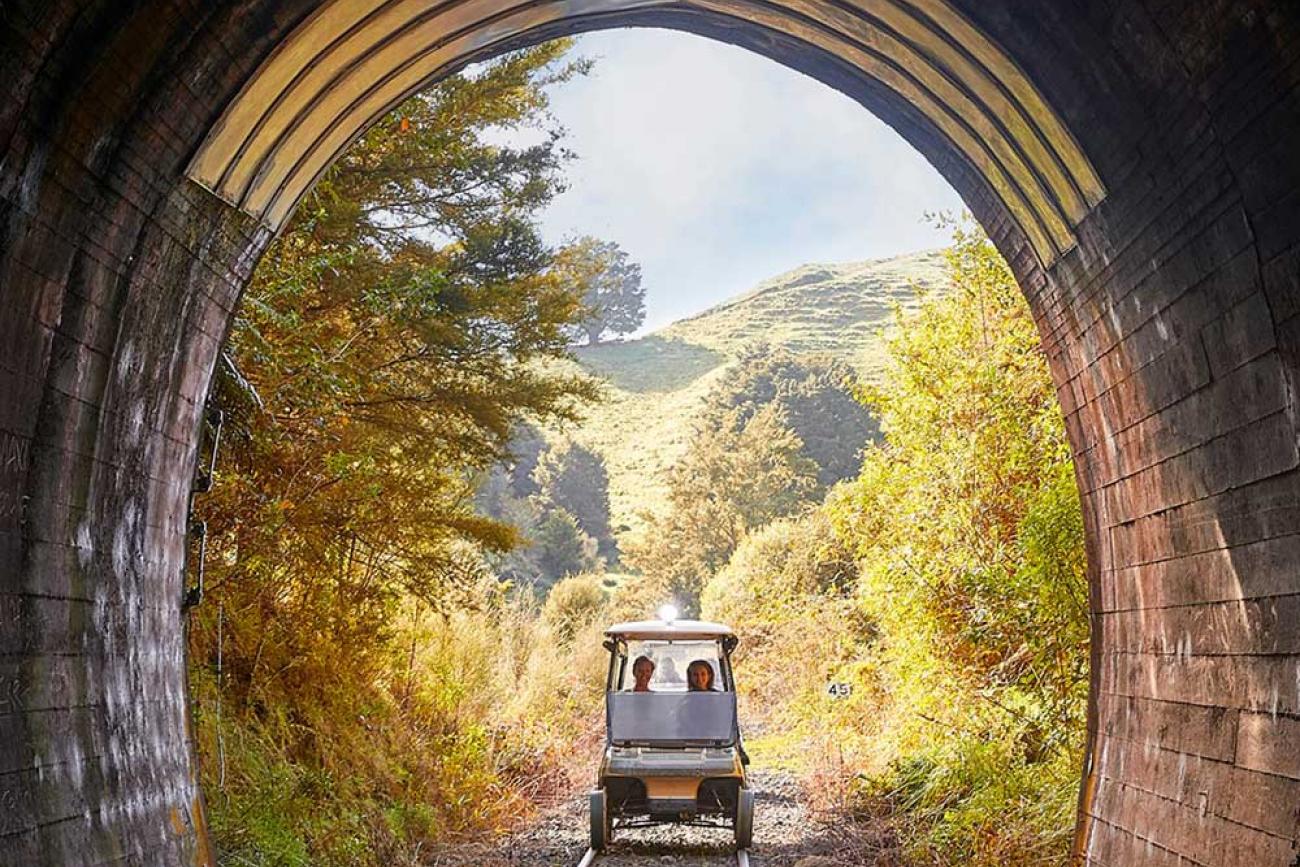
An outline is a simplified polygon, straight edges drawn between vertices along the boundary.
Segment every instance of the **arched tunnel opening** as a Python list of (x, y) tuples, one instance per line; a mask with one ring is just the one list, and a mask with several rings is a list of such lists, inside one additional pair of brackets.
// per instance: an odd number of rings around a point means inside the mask
[(913, 143), (959, 191), (1012, 267), (1036, 318), (1066, 418), (1083, 502), (1090, 566), (1092, 686), (1076, 845), (1081, 863), (1293, 864), (1300, 794), (1300, 665), (1295, 544), (1300, 523), (1294, 386), (1300, 289), (1299, 13), (1280, 2), (1196, 3), (1182, 7), (944, 2), (580, 4), (265, 2), (8, 5), (0, 13), (8, 97), (0, 110), (0, 272), (5, 302), (0, 349), (0, 607), (5, 625), (0, 673), (0, 847), (5, 863), (200, 863), (210, 859), (186, 723), (181, 605), (186, 511), (205, 398), (233, 310), (258, 258), (310, 186), (347, 145), (401, 98), (464, 63), (568, 33), (635, 24), (678, 28), (738, 44), (805, 72), (856, 99)]

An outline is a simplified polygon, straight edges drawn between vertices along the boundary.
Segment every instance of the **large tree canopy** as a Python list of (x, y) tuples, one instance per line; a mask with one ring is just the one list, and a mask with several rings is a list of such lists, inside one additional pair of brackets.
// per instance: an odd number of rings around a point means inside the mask
[(733, 424), (743, 424), (762, 407), (771, 403), (781, 408), (791, 428), (804, 444), (802, 454), (816, 463), (819, 482), (825, 487), (858, 474), (863, 448), (879, 437), (878, 426), (869, 409), (854, 397), (856, 378), (849, 365), (830, 356), (797, 354), (778, 346), (759, 343), (743, 348), (738, 362), (708, 396), (705, 412), (706, 426), (719, 427), (729, 415)]
[(813, 502), (817, 491), (816, 464), (802, 455), (803, 443), (790, 427), (780, 406), (769, 403), (744, 417), (738, 408), (709, 426), (698, 426), (690, 450), (669, 472), (669, 509), (665, 514), (653, 516), (644, 537), (630, 547), (628, 559), (644, 576), (641, 596), (675, 599), (690, 614), (698, 610), (699, 594), (712, 575), (726, 563), (747, 533), (778, 518), (791, 515)]
[[(568, 331), (583, 310), (580, 296), (550, 268), (552, 258), (530, 218), (561, 189), (561, 154), (554, 134), (541, 144), (516, 150), (487, 142), (484, 128), (540, 123), (547, 84), (574, 75), (580, 68), (559, 62), (565, 44), (553, 43), (503, 58), (474, 77), (458, 76), (408, 102), (345, 155), (320, 184), (259, 267), (231, 337), (231, 360), (261, 397), (265, 410), (231, 404), (238, 430), (214, 513), (215, 544), (234, 552), (227, 577), (237, 579), (263, 567), (262, 550), (286, 570), (295, 559), (348, 555), (339, 570), (378, 570), (380, 586), (400, 586), (432, 597), (465, 573), (455, 565), (464, 540), (501, 549), (513, 540), (510, 528), (479, 517), (473, 509), (470, 471), (503, 459), (510, 434), (524, 416), (573, 418), (579, 402), (593, 395), (591, 383), (532, 361), (565, 353)], [(276, 520), (244, 520), (271, 510)], [(328, 574), (312, 567), (298, 576)]]
[(611, 556), (615, 549), (610, 523), (609, 478), (604, 459), (586, 446), (566, 438), (557, 442), (541, 456), (532, 476), (546, 504), (557, 506), (571, 514), (585, 533), (597, 540), (604, 556)]
[(575, 332), (585, 336), (590, 345), (595, 345), (608, 333), (623, 335), (634, 332), (645, 319), (645, 290), (642, 284), (641, 268), (616, 244), (587, 236), (580, 238), (560, 251), (556, 258), (556, 271), (581, 293), (587, 312)]
[[(251, 733), (229, 767), (233, 804), (215, 813), (218, 840), (240, 852), (260, 820), (241, 818), (238, 810), (267, 811), (266, 769), (331, 779), (315, 796), (319, 813), (333, 819), (267, 817), (270, 828), (290, 822), (309, 838), (297, 863), (359, 863), (358, 852), (339, 841), (367, 834), (380, 854), (392, 834), (420, 835), (461, 822), (455, 787), (484, 786), (454, 775), (486, 757), (467, 753), (452, 761), (431, 746), (446, 736), (472, 744), (435, 701), (422, 703), (409, 675), (415, 650), (397, 652), (392, 643), (412, 611), (482, 604), (496, 580), (486, 572), (482, 550), (506, 550), (517, 540), (513, 528), (478, 512), (473, 495), (481, 472), (507, 458), (508, 439), (524, 423), (571, 419), (596, 390), (589, 380), (545, 361), (566, 354), (573, 329), (586, 313), (580, 291), (561, 278), (532, 221), (561, 188), (564, 153), (553, 128), (540, 144), (517, 148), (496, 144), (488, 130), (547, 125), (546, 86), (583, 71), (563, 58), (568, 43), (554, 42), (503, 57), (406, 102), (370, 131), (321, 181), (258, 267), (234, 326), (217, 395), (230, 420), (215, 489), (200, 505), (209, 527), (209, 602), (197, 609), (190, 640), (200, 685), (222, 658), (219, 691), (229, 721)], [(415, 803), (429, 815), (409, 827), (364, 815), (374, 804)], [(399, 658), (408, 676), (399, 682), (392, 674)], [(251, 848), (259, 864), (268, 844)]]

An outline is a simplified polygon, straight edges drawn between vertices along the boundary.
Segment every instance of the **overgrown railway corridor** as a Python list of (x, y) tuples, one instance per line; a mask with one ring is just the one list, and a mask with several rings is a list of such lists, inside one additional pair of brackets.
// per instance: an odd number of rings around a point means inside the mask
[[(1295, 867), (1300, 858), (1300, 181), (1300, 6), (1291, 0), (1038, 0), (133, 0), (5, 0), (0, 3), (0, 460), (0, 865), (205, 864), (214, 860), (191, 736), (183, 616), (190, 499), (206, 399), (235, 307), (256, 263), (312, 185), (348, 145), (402, 98), (464, 64), (564, 34), (623, 26), (671, 27), (738, 44), (822, 80), (892, 125), (946, 176), (1010, 264), (1035, 316), (1068, 428), (1087, 533), (1092, 641), (1088, 744), (1080, 772), (1075, 858), (1086, 865)], [(822, 845), (777, 786), (762, 800), (754, 864), (791, 864), (798, 847)], [(604, 864), (720, 864), (725, 853), (677, 854), (618, 841)], [(543, 829), (520, 850), (539, 865), (549, 844)], [(555, 851), (580, 857), (566, 833), (557, 817)]]
[[(828, 816), (821, 817), (809, 807), (792, 775), (782, 772), (759, 772), (753, 781), (758, 794), (754, 845), (745, 853), (752, 867), (832, 867), (837, 864), (891, 865), (897, 854), (886, 826), (867, 823), (848, 827)], [(429, 867), (556, 867), (574, 867), (587, 853), (587, 815), (581, 798), (573, 798), (547, 809), (536, 826), (492, 844), (451, 847), (429, 854)], [(648, 863), (673, 867), (732, 867), (738, 862), (729, 829), (702, 829), (670, 825), (615, 834), (615, 843), (591, 862), (604, 867), (642, 867)]]

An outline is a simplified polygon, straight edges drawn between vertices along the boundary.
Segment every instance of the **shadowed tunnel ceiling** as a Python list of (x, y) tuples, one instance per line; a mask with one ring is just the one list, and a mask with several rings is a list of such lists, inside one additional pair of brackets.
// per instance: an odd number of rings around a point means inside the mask
[(1071, 436), (1088, 535), (1093, 636), (1089, 747), (1082, 763), (1076, 854), (1082, 864), (1295, 866), (1300, 854), (1300, 420), (1300, 8), (1290, 0), (1037, 0), (699, 0), (665, 3), (630, 0), (331, 0), (9, 0), (0, 9), (0, 362), (0, 864), (203, 864), (211, 860), (189, 735), (181, 606), (187, 507), (203, 403), (232, 313), (256, 261), (316, 178), (346, 146), (406, 95), (463, 64), (554, 36), (613, 26), (670, 26), (745, 46), (838, 88), (897, 129), (951, 181), (1013, 266), (1040, 328)]

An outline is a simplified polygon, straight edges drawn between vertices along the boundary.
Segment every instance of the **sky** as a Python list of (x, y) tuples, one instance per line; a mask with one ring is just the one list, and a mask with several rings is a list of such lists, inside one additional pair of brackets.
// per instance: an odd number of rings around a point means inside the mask
[(859, 261), (941, 246), (948, 238), (923, 218), (927, 212), (961, 210), (960, 198), (918, 152), (857, 103), (817, 81), (746, 50), (681, 32), (642, 28), (605, 31), (579, 36), (575, 54), (596, 60), (591, 74), (553, 89), (551, 111), (568, 132), (564, 144), (578, 155), (566, 168), (570, 184), (542, 216), (543, 233), (553, 244), (585, 233), (616, 242), (642, 267), (647, 307), (646, 332), (740, 294), (764, 279), (810, 262)]

